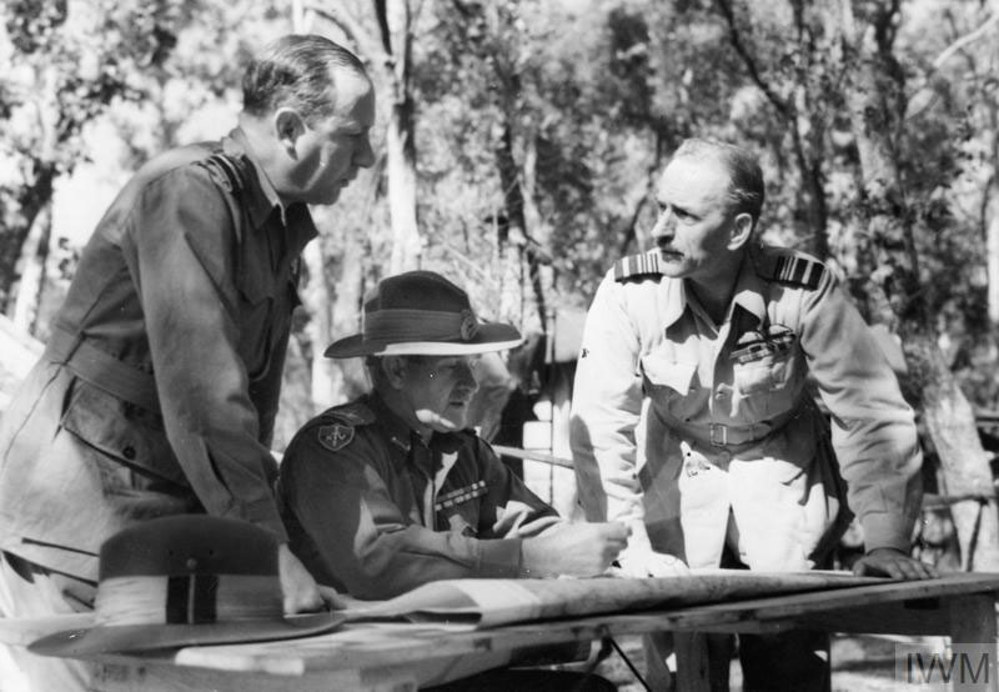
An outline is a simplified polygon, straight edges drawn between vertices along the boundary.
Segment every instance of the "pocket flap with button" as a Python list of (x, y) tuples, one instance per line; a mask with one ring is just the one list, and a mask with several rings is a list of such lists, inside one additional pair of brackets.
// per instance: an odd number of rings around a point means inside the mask
[(186, 487), (187, 481), (167, 440), (162, 424), (145, 418), (159, 418), (154, 414), (138, 411), (126, 418), (122, 408), (129, 406), (105, 391), (79, 379), (73, 386), (70, 403), (63, 416), (62, 423), (63, 427), (89, 445), (119, 462), (141, 469), (158, 477)]
[(697, 363), (691, 362), (677, 362), (663, 353), (651, 352), (642, 357), (641, 362), (643, 373), (652, 385), (668, 387), (685, 396), (689, 391), (697, 370)]

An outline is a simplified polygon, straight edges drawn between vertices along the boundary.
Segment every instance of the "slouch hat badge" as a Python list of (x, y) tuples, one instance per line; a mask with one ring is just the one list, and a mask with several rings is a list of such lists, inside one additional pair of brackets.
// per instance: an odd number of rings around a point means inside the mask
[(335, 423), (335, 424), (320, 427), (318, 433), (318, 440), (322, 446), (331, 451), (336, 452), (344, 448), (351, 442), (354, 436), (354, 428), (349, 425)]
[(478, 323), (474, 315), (471, 310), (463, 310), (460, 327), (460, 336), (463, 341), (470, 341), (474, 338), (478, 331)]

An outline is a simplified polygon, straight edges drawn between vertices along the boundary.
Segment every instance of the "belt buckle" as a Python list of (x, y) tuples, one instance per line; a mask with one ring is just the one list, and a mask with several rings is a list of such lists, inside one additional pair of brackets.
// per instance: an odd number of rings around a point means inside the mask
[(725, 447), (728, 443), (727, 426), (722, 424), (711, 423), (709, 427), (710, 439), (711, 446), (721, 447)]

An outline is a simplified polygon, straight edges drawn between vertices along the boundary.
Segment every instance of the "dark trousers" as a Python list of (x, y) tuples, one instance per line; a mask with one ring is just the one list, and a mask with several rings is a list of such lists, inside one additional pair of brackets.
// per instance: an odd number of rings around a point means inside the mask
[[(828, 633), (808, 630), (796, 630), (791, 632), (768, 634), (738, 634), (738, 653), (743, 675), (743, 692), (831, 692), (830, 639)], [(717, 655), (724, 657), (726, 682), (724, 687), (715, 688), (715, 680), (711, 681), (713, 689), (727, 690), (728, 663), (731, 659), (734, 644), (732, 635), (717, 635), (717, 644), (714, 636), (709, 643), (709, 656), (714, 670), (715, 653), (714, 648), (721, 645), (721, 638), (728, 641), (726, 653), (719, 651)], [(737, 569), (749, 569), (727, 548), (722, 561), (722, 567)], [(816, 568), (825, 568), (824, 563)]]
[[(831, 692), (831, 683), (829, 661), (829, 635), (825, 632), (797, 630), (790, 632), (764, 635), (738, 634), (738, 656), (743, 675), (742, 691), (747, 692)], [(729, 688), (729, 669), (736, 645), (736, 639), (733, 635), (717, 634), (707, 636), (710, 689), (714, 692), (727, 692)]]

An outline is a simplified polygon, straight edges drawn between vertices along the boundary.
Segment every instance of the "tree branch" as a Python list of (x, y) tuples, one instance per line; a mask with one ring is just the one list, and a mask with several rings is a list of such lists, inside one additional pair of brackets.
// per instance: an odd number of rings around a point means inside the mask
[(793, 118), (793, 107), (778, 95), (762, 77), (755, 60), (744, 43), (736, 25), (734, 10), (729, 0), (715, 0), (715, 4), (725, 19), (729, 29), (730, 43), (742, 59), (751, 79), (761, 90), (767, 98), (785, 118)]
[(991, 17), (982, 25), (974, 31), (959, 38), (941, 52), (939, 56), (934, 60), (933, 65), (934, 70), (938, 70), (954, 55), (972, 43), (979, 40), (999, 25), (999, 12)]
[(999, 26), (999, 11), (978, 28), (971, 32), (957, 39), (941, 52), (933, 62), (931, 70), (925, 75), (920, 86), (914, 91), (913, 95), (909, 100), (911, 107), (906, 114), (906, 119), (916, 117), (931, 108), (939, 99), (933, 85), (939, 82), (940, 78), (937, 73), (952, 57), (973, 43), (985, 37)]

